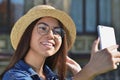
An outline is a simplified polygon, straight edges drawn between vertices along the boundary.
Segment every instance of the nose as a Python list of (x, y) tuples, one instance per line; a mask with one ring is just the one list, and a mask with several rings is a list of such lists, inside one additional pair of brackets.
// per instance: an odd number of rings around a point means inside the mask
[(49, 38), (54, 38), (54, 32), (51, 30), (50, 30), (47, 35)]

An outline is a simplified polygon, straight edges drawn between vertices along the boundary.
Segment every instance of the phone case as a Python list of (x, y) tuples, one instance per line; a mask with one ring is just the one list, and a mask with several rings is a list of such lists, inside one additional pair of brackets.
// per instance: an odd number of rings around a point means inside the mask
[(115, 35), (114, 28), (109, 26), (98, 25), (98, 34), (100, 38), (100, 49), (103, 49), (109, 47), (113, 45), (116, 45), (116, 40)]

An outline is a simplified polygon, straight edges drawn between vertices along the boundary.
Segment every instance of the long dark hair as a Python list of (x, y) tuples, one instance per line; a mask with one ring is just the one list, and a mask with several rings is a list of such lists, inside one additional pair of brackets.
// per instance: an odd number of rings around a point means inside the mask
[(47, 64), (53, 71), (56, 70), (58, 71), (59, 80), (64, 80), (66, 76), (66, 69), (67, 71), (66, 62), (67, 51), (67, 47), (66, 38), (65, 37), (67, 36), (64, 36), (63, 40), (61, 41), (63, 41), (61, 46), (58, 52), (52, 56), (48, 57), (45, 62), (45, 64)]
[[(0, 76), (1, 80), (2, 78), (5, 73), (6, 72), (14, 66), (20, 59), (24, 59), (24, 58), (26, 55), (30, 47), (30, 42), (33, 29), (35, 25), (40, 19), (38, 19), (36, 20), (29, 25), (23, 34), (17, 48), (10, 61), (10, 63), (6, 68), (2, 74)], [(60, 80), (64, 80), (66, 75), (66, 60), (67, 50), (66, 35), (62, 38), (62, 44), (59, 50), (55, 55), (51, 56), (46, 59), (45, 64), (47, 64), (47, 66), (49, 66), (53, 71), (56, 70)], [(59, 25), (63, 26), (61, 22), (59, 20)]]

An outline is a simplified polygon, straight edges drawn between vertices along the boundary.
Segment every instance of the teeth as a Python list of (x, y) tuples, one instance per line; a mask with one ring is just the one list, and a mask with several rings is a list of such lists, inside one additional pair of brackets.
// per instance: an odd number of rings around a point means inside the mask
[(42, 44), (52, 46), (52, 44), (47, 42), (45, 42)]

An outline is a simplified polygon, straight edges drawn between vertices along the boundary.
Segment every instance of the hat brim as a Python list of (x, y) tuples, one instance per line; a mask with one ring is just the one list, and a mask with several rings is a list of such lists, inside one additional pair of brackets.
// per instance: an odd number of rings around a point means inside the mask
[(18, 20), (14, 26), (11, 32), (10, 39), (11, 37), (11, 42), (14, 49), (16, 49), (21, 37), (26, 29), (31, 23), (37, 19), (42, 17), (49, 16), (57, 19), (64, 25), (63, 27), (66, 32), (67, 40), (68, 50), (71, 48), (74, 43), (76, 36), (76, 30), (75, 25), (72, 19), (64, 12), (59, 10), (53, 9), (42, 9), (38, 10), (34, 9), (35, 10), (31, 10), (25, 15)]

